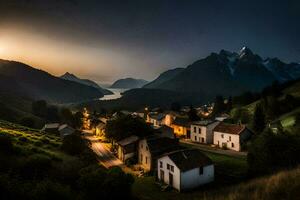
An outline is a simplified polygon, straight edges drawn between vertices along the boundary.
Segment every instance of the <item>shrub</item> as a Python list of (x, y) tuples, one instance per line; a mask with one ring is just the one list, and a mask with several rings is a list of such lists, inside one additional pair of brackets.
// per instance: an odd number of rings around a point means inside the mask
[(0, 152), (7, 153), (11, 153), (13, 150), (13, 146), (12, 142), (11, 137), (10, 137), (6, 135), (2, 135), (1, 133), (0, 138)]
[(79, 134), (71, 134), (73, 135), (69, 135), (65, 137), (64, 137), (62, 146), (62, 150), (69, 154), (73, 155), (77, 155), (83, 152), (86, 147), (84, 141)]

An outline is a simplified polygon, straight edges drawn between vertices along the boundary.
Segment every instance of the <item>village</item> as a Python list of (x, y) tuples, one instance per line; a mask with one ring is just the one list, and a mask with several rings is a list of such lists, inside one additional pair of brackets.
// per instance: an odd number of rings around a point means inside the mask
[[(122, 110), (114, 113), (110, 116), (105, 116), (94, 113), (90, 113), (85, 108), (83, 112), (83, 134), (91, 143), (91, 148), (98, 156), (100, 164), (107, 168), (115, 166), (121, 167), (123, 171), (138, 177), (152, 175), (159, 184), (161, 190), (172, 188), (178, 191), (188, 191), (210, 183), (214, 182), (216, 170), (214, 162), (202, 152), (204, 151), (231, 156), (246, 156), (245, 145), (253, 133), (244, 124), (231, 124), (224, 122), (230, 116), (225, 113), (220, 114), (214, 117), (195, 121), (190, 120), (188, 116), (189, 107), (184, 107), (179, 111), (162, 111), (157, 108), (151, 110), (147, 107), (143, 110), (132, 112)], [(151, 127), (154, 133), (144, 136), (131, 135), (127, 137), (121, 137), (122, 139), (113, 141), (106, 138), (106, 126), (111, 121), (125, 116), (141, 120)], [(76, 132), (75, 129), (66, 124), (53, 123), (45, 125), (42, 131), (52, 133), (58, 133), (63, 138)], [(205, 109), (196, 109), (197, 113), (204, 115), (210, 115), (212, 111), (212, 106)]]

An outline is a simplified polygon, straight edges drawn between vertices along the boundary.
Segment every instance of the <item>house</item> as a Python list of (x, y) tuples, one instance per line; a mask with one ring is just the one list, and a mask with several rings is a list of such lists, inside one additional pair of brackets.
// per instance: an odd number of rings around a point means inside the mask
[(164, 121), (166, 115), (162, 113), (150, 113), (147, 115), (147, 119), (146, 122), (147, 122), (151, 124), (152, 124), (153, 127), (159, 127), (163, 125)]
[(101, 136), (105, 134), (105, 128), (106, 124), (101, 121), (100, 121), (96, 126), (94, 130), (95, 135), (97, 136)]
[(244, 125), (240, 124), (227, 124), (223, 122), (222, 122), (216, 126), (213, 131), (214, 133), (214, 145), (219, 146), (217, 147), (222, 147), (230, 149), (237, 151), (241, 151), (241, 147), (243, 143), (244, 143), (250, 138), (253, 133)]
[(194, 149), (184, 149), (186, 150), (181, 150), (168, 153), (160, 157), (157, 162), (157, 173), (158, 179), (162, 182), (171, 186), (179, 191), (189, 190), (197, 187), (201, 185), (209, 183), (214, 181), (214, 165), (211, 159), (206, 156), (198, 150)]
[(167, 137), (173, 139), (175, 139), (175, 136), (172, 128), (168, 126), (164, 125), (162, 125), (162, 126), (156, 129), (155, 128), (155, 132), (154, 134), (159, 137)]
[(66, 124), (62, 124), (64, 125), (60, 125), (58, 129), (59, 133), (62, 139), (63, 137), (64, 139), (64, 137), (72, 134), (75, 133), (76, 130), (70, 126)]
[(155, 170), (155, 169), (157, 165), (157, 158), (165, 153), (180, 149), (181, 148), (178, 143), (178, 140), (170, 139), (172, 138), (163, 137), (163, 138), (155, 136), (149, 136), (139, 141), (138, 148), (138, 163), (144, 170), (145, 171), (150, 171)]
[(173, 122), (171, 126), (172, 126), (173, 130), (175, 135), (179, 137), (183, 137), (189, 139), (190, 139), (190, 128), (191, 124), (188, 118), (177, 117)]
[(128, 159), (134, 157), (136, 155), (138, 142), (139, 138), (136, 136), (131, 136), (117, 142), (117, 157), (123, 162), (124, 162)]
[(60, 124), (58, 123), (47, 123), (49, 124), (45, 124), (43, 128), (42, 127), (41, 131), (44, 132), (50, 133), (57, 134), (59, 133), (59, 129), (58, 131)]
[(215, 117), (215, 120), (220, 121), (224, 121), (224, 120), (229, 118), (231, 116), (225, 113), (224, 113), (222, 114), (221, 114)]
[(213, 142), (213, 129), (220, 123), (219, 121), (209, 120), (202, 120), (204, 121), (193, 122), (191, 125), (191, 140), (194, 142), (204, 143), (208, 144), (212, 144)]

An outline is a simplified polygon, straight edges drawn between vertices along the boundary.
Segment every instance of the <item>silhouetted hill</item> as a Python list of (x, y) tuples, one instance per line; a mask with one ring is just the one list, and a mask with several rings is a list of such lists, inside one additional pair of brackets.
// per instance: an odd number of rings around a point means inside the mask
[(8, 84), (3, 84), (1, 87), (2, 92), (3, 91), (11, 90), (17, 94), (21, 93), (34, 100), (39, 99), (43, 99), (51, 103), (63, 103), (78, 102), (102, 97), (103, 95), (100, 91), (92, 87), (80, 84), (72, 81), (64, 80), (60, 78), (54, 76), (44, 71), (36, 69), (32, 67), (22, 63), (13, 61), (0, 60), (0, 75), (3, 75), (0, 78), (7, 77), (1, 81), (3, 81)]
[(159, 86), (161, 84), (172, 79), (173, 78), (178, 74), (182, 72), (185, 69), (183, 68), (177, 68), (173, 69), (166, 71), (162, 73), (154, 80), (143, 86), (143, 88), (155, 88)]
[(127, 89), (140, 88), (144, 86), (144, 85), (148, 83), (148, 81), (141, 79), (126, 78), (124, 79), (120, 79), (114, 82), (111, 86), (111, 88), (122, 88)]
[(101, 88), (98, 84), (93, 81), (92, 81), (88, 79), (83, 79), (79, 78), (73, 74), (72, 74), (68, 72), (67, 72), (63, 75), (59, 77), (66, 80), (72, 81), (83, 84), (89, 86), (93, 87), (97, 89), (105, 95), (113, 94), (112, 92), (106, 89)]

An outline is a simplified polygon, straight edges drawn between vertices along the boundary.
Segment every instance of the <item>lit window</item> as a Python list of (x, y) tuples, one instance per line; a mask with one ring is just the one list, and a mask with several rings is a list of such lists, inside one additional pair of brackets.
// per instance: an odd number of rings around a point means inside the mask
[(203, 169), (202, 165), (199, 169), (199, 174), (202, 175), (203, 173)]

